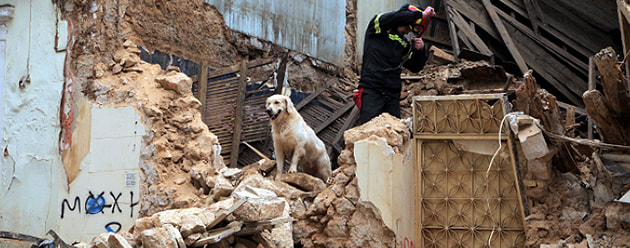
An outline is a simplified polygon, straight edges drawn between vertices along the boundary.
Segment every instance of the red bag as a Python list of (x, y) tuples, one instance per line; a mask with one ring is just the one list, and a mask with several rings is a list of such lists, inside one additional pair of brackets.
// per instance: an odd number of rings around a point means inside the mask
[(360, 112), (362, 105), (362, 104), (361, 100), (363, 91), (363, 87), (359, 87), (358, 91), (353, 94), (353, 99)]

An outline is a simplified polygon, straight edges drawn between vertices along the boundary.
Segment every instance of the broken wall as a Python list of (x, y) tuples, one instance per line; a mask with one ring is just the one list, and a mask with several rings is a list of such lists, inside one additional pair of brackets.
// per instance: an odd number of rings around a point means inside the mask
[(55, 47), (55, 35), (57, 28), (57, 14), (52, 2), (47, 0), (17, 1), (0, 1), (0, 5), (12, 5), (15, 11), (12, 19), (6, 21), (6, 44), (0, 57), (6, 65), (0, 69), (5, 75), (0, 80), (3, 118), (1, 123), (2, 135), (0, 139), (3, 155), (0, 160), (0, 229), (42, 235), (57, 224), (58, 216), (57, 193), (63, 190), (62, 184), (65, 180), (59, 149), (60, 120), (59, 115), (61, 94), (64, 83), (63, 70), (65, 52), (56, 52)]
[(205, 0), (210, 4), (215, 6), (224, 16), (226, 24), (232, 29), (261, 38), (333, 64), (341, 65), (343, 61), (344, 49), (345, 8), (346, 0), (322, 1), (308, 1), (272, 0), (262, 4), (258, 1), (227, 1)]
[(370, 137), (354, 142), (354, 158), (357, 164), (356, 175), (360, 196), (360, 200), (372, 203), (379, 211), (385, 225), (396, 234), (396, 243), (402, 247), (408, 247), (415, 242), (415, 224), (416, 212), (415, 201), (416, 191), (414, 173), (414, 166), (411, 156), (407, 126), (393, 117), (384, 115), (373, 120), (370, 125), (384, 127), (381, 131), (386, 132), (391, 135), (379, 135), (377, 129), (369, 129), (360, 127), (349, 130), (346, 134), (346, 138), (352, 140), (358, 137)]

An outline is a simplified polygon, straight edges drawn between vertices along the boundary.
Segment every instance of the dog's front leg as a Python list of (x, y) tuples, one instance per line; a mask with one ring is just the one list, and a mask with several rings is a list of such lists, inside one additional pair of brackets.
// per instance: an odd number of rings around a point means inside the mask
[(288, 173), (296, 173), (297, 171), (297, 167), (300, 157), (304, 154), (304, 150), (302, 149), (296, 149), (293, 154), (290, 167), (288, 171)]
[(284, 151), (278, 147), (274, 145), (274, 149), (276, 154), (276, 167), (277, 169), (276, 180), (279, 180), (279, 178), (282, 174), (283, 172), (285, 156), (284, 155)]

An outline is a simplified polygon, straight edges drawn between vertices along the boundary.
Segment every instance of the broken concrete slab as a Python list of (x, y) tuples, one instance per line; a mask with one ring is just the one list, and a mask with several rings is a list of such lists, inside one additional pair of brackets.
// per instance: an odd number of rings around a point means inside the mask
[(143, 247), (148, 248), (174, 248), (185, 247), (185, 244), (181, 235), (176, 228), (169, 224), (165, 224), (164, 226), (150, 229), (144, 231), (140, 234), (142, 242)]
[(234, 216), (238, 219), (246, 222), (250, 222), (268, 220), (276, 218), (282, 215), (286, 201), (283, 199), (278, 197), (274, 192), (241, 184), (234, 191), (232, 196), (236, 199), (244, 199), (247, 201), (240, 207), (233, 212)]
[(285, 182), (298, 188), (307, 191), (320, 191), (326, 188), (326, 184), (322, 180), (318, 178), (305, 173), (284, 173), (280, 175), (279, 180)]

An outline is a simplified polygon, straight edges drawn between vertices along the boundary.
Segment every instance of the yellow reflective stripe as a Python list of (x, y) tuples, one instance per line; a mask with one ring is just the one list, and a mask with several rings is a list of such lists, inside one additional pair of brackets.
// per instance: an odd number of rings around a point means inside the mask
[(393, 34), (389, 34), (389, 38), (392, 40), (397, 41), (404, 47), (407, 47), (407, 42), (401, 38), (397, 35)]
[(380, 20), (381, 15), (383, 15), (383, 13), (379, 13), (381, 14), (378, 14), (376, 18), (375, 17), (374, 26), (376, 31), (376, 35), (377, 34), (381, 33), (380, 23), (379, 18)]
[(408, 59), (413, 55), (413, 51), (410, 51), (408, 55), (409, 56), (405, 55), (403, 58), (403, 60), (407, 60)]

